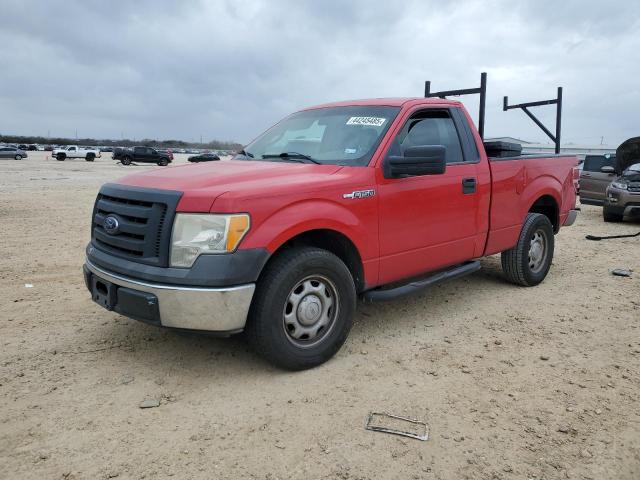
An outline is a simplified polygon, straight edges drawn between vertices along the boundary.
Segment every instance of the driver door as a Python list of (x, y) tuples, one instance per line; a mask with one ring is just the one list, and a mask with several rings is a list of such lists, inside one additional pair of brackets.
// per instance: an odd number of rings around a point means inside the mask
[(478, 153), (470, 148), (468, 142), (460, 142), (461, 135), (469, 135), (460, 123), (460, 117), (451, 108), (429, 108), (413, 113), (398, 132), (385, 156), (402, 155), (406, 147), (424, 145), (443, 145), (446, 149), (446, 169), (443, 174), (416, 176), (401, 178), (384, 178), (383, 168), (378, 168), (379, 213), (380, 285), (466, 261), (477, 256), (476, 240), (483, 227), (478, 220), (482, 208), (481, 199), (484, 194), (484, 185), (479, 184), (478, 166), (480, 159)]

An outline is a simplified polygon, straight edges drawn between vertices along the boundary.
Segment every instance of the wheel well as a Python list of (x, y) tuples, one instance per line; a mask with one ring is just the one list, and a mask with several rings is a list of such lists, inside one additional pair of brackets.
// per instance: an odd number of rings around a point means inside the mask
[(559, 222), (559, 211), (557, 203), (555, 199), (548, 195), (544, 195), (536, 200), (530, 208), (529, 213), (539, 213), (547, 216), (553, 227), (554, 233), (558, 232), (560, 227)]
[(363, 291), (365, 286), (362, 262), (360, 255), (357, 249), (350, 239), (337, 231), (325, 229), (319, 229), (304, 232), (290, 239), (278, 248), (271, 258), (284, 249), (299, 246), (311, 246), (327, 250), (334, 254), (343, 261), (353, 276), (357, 293)]

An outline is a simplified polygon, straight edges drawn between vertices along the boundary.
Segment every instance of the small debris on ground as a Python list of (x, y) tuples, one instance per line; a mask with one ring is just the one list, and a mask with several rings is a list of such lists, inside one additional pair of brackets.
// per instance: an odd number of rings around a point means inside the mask
[(544, 361), (548, 361), (550, 357), (547, 355), (540, 355), (540, 359)]
[(147, 399), (140, 403), (139, 408), (143, 409), (148, 408), (152, 408), (159, 407), (161, 402), (157, 399)]
[(633, 271), (629, 269), (616, 268), (611, 271), (612, 274), (616, 276), (629, 277), (631, 277)]
[(33, 284), (27, 283), (23, 285), (26, 287), (24, 288), (33, 288)]
[(428, 427), (426, 423), (418, 420), (382, 412), (381, 413), (371, 412), (368, 417), (366, 422), (365, 429), (409, 437), (424, 441), (428, 440)]

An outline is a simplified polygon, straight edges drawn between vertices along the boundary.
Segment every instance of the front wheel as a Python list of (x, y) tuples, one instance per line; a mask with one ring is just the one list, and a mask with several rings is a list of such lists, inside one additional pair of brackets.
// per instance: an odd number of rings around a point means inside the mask
[(554, 236), (552, 224), (544, 214), (530, 213), (526, 217), (516, 246), (509, 250), (502, 252), (501, 258), (502, 268), (505, 275), (510, 282), (524, 286), (535, 286), (544, 280), (550, 268), (554, 251)]
[(266, 268), (259, 280), (250, 310), (245, 332), (248, 340), (256, 352), (278, 367), (290, 370), (303, 370), (322, 364), (333, 356), (344, 343), (351, 328), (356, 302), (356, 292), (353, 278), (348, 268), (337, 256), (325, 250), (311, 247), (298, 247), (281, 252)]
[(17, 154), (15, 157), (15, 160), (21, 160), (23, 157), (21, 155)]
[(168, 160), (166, 159), (161, 159), (157, 161), (157, 165), (160, 166), (167, 166), (168, 164)]
[(129, 157), (124, 157), (123, 159), (122, 157), (121, 163), (126, 166), (131, 164), (132, 162), (131, 158)]

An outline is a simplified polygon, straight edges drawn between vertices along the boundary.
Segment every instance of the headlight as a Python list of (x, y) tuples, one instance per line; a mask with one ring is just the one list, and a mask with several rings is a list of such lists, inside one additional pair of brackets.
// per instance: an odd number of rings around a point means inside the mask
[(611, 183), (611, 185), (614, 189), (615, 188), (626, 190), (627, 188), (627, 184), (625, 183), (615, 182), (615, 181)]
[(175, 216), (171, 242), (171, 258), (170, 263), (172, 267), (191, 267), (198, 256), (202, 254), (216, 254), (233, 252), (249, 229), (250, 221), (248, 214), (223, 215), (219, 214), (179, 214)]

